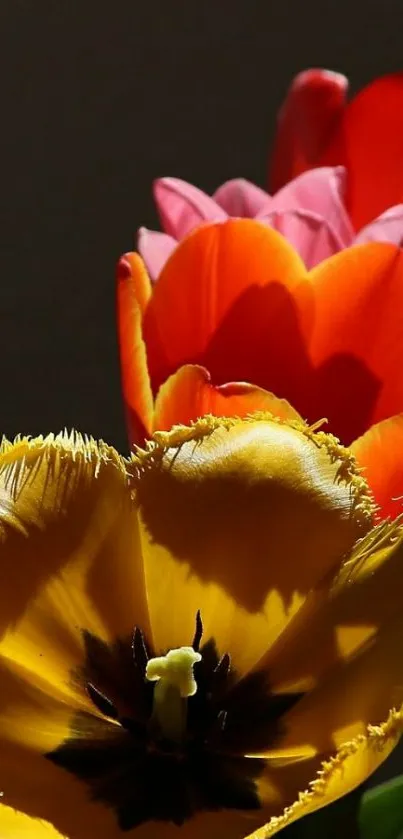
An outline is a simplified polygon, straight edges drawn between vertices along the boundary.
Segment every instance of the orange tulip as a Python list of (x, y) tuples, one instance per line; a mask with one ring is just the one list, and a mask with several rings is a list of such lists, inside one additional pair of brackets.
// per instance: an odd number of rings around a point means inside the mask
[(338, 437), (344, 445), (350, 445), (370, 485), (383, 516), (396, 516), (401, 508), (399, 497), (403, 495), (403, 467), (397, 454), (403, 445), (403, 381), (401, 370), (403, 359), (403, 252), (395, 246), (376, 242), (346, 249), (308, 272), (298, 255), (282, 236), (256, 221), (234, 220), (200, 227), (176, 248), (153, 287), (138, 254), (127, 254), (119, 263), (117, 297), (123, 392), (131, 444), (140, 443), (155, 430), (168, 428), (177, 423), (187, 423), (209, 412), (217, 416), (244, 415), (261, 409), (283, 418), (301, 417), (311, 423), (327, 419), (327, 429)]

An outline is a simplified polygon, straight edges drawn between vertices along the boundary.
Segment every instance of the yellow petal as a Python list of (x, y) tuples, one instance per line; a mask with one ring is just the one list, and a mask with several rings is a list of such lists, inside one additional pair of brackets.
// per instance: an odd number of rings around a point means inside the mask
[(47, 683), (49, 692), (70, 700), (74, 691), (71, 683), (71, 670), (82, 662), (83, 641), (82, 630), (88, 629), (107, 641), (130, 633), (136, 623), (147, 631), (148, 617), (135, 511), (130, 496), (124, 464), (113, 449), (93, 441), (85, 441), (78, 435), (43, 438), (17, 441), (14, 445), (4, 443), (0, 455), (0, 561), (2, 572), (0, 592), (0, 657), (23, 668), (27, 679), (36, 685), (39, 679)]
[[(301, 791), (297, 799), (280, 815), (274, 818), (251, 834), (247, 839), (268, 839), (296, 820), (336, 800), (358, 786), (364, 778), (368, 777), (388, 756), (396, 744), (403, 730), (403, 712), (391, 711), (386, 721), (379, 726), (368, 726), (364, 733), (349, 741), (343, 743), (334, 755), (319, 766), (316, 776), (312, 773), (309, 784), (309, 762), (305, 764), (301, 763), (285, 768), (284, 776), (290, 768), (291, 778), (283, 778), (284, 785), (299, 787)], [(280, 768), (277, 776), (281, 776)]]
[(93, 834), (102, 839), (114, 839), (118, 836), (113, 815), (100, 805), (91, 802), (85, 785), (47, 759), (44, 755), (58, 746), (66, 738), (70, 736), (74, 709), (67, 702), (49, 695), (46, 682), (38, 680), (38, 686), (33, 686), (27, 678), (24, 669), (14, 663), (2, 661), (0, 665), (0, 773), (2, 797), (0, 807), (0, 835), (3, 839), (2, 813), (8, 813), (3, 804), (35, 819), (44, 820), (54, 825), (63, 836), (85, 839)]
[(339, 563), (371, 520), (372, 504), (364, 481), (357, 476), (351, 456), (329, 435), (314, 432), (301, 424), (282, 421), (266, 415), (257, 415), (247, 420), (229, 420), (207, 417), (189, 428), (175, 427), (170, 433), (158, 432), (146, 453), (138, 452), (131, 467), (141, 523), (141, 534), (150, 616), (155, 652), (192, 643), (197, 609), (201, 611), (206, 640), (213, 635), (221, 652), (229, 651), (238, 670), (245, 672), (279, 636), (314, 584)]
[(45, 821), (33, 819), (25, 814), (17, 811), (9, 807), (0, 804), (0, 834), (3, 839), (64, 839), (60, 833), (51, 825)]
[[(317, 781), (310, 784), (310, 792), (287, 809), (285, 816), (270, 822), (270, 830), (263, 829), (257, 836), (271, 836), (288, 823), (342, 796), (365, 780), (386, 759), (403, 731), (403, 661), (401, 653), (403, 642), (403, 626), (401, 604), (401, 584), (403, 561), (403, 531), (399, 524), (386, 522), (369, 533), (356, 547), (335, 576), (321, 585), (307, 600), (295, 620), (290, 622), (282, 638), (257, 666), (267, 667), (274, 690), (306, 687), (307, 693), (283, 719), (283, 734), (277, 748), (266, 753), (268, 778), (273, 772), (280, 798), (290, 805), (297, 789), (305, 790), (323, 762), (324, 768)], [(305, 750), (306, 759), (280, 765), (291, 757), (303, 756)]]

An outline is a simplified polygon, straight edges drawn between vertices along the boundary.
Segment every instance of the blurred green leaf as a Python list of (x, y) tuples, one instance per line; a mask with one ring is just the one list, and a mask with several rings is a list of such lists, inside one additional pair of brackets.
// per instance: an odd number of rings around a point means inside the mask
[(362, 797), (358, 813), (358, 818), (361, 839), (401, 839), (403, 835), (403, 775), (371, 789), (367, 790)]

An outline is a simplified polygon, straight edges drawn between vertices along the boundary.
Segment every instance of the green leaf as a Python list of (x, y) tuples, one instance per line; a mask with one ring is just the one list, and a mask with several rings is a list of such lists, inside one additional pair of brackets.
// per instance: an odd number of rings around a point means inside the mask
[(361, 839), (400, 839), (403, 835), (403, 775), (368, 790), (364, 794), (360, 804), (358, 816)]

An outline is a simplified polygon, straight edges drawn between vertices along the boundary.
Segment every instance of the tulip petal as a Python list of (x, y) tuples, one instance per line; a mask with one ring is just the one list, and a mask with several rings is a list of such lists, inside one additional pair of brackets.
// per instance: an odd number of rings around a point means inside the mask
[[(271, 164), (271, 190), (275, 192), (302, 172), (320, 164), (321, 155), (328, 142), (344, 111), (348, 81), (343, 75), (326, 70), (310, 69), (297, 75), (291, 85), (278, 117), (278, 127)], [(343, 162), (336, 159), (336, 164)]]
[[(328, 682), (340, 677), (340, 683), (346, 684), (346, 679), (355, 678), (353, 671), (359, 660), (363, 661), (367, 671), (360, 671), (364, 686), (357, 690), (357, 703), (364, 702), (373, 714), (372, 720), (379, 720), (386, 715), (390, 707), (401, 703), (396, 667), (400, 666), (397, 660), (386, 675), (369, 690), (366, 680), (370, 678), (371, 672), (366, 663), (366, 654), (376, 656), (375, 648), (385, 646), (384, 638), (390, 635), (390, 627), (397, 633), (401, 632), (398, 623), (401, 612), (401, 591), (400, 582), (402, 555), (402, 532), (395, 523), (383, 522), (359, 542), (336, 575), (324, 577), (305, 601), (299, 612), (278, 641), (267, 653), (257, 666), (267, 668), (271, 675), (272, 685), (276, 691), (303, 689), (311, 697)], [(340, 715), (350, 713), (347, 700), (340, 703)], [(318, 719), (318, 733), (326, 727), (326, 718)], [(356, 715), (357, 705), (351, 712), (355, 721), (365, 719), (360, 714)], [(382, 666), (387, 667), (393, 660), (387, 655)], [(396, 688), (385, 688), (396, 680)], [(339, 724), (340, 730), (347, 725), (345, 721)], [(397, 644), (391, 646), (397, 651)]]
[(46, 822), (34, 819), (5, 805), (0, 805), (0, 832), (3, 839), (64, 839), (53, 826)]
[(154, 430), (169, 430), (173, 425), (180, 423), (188, 425), (193, 421), (207, 414), (218, 416), (236, 416), (243, 417), (257, 411), (266, 411), (282, 419), (292, 419), (302, 422), (301, 418), (286, 400), (279, 399), (269, 392), (246, 383), (229, 383), (223, 386), (213, 387), (208, 371), (204, 367), (193, 365), (184, 365), (163, 384), (158, 393), (155, 405), (154, 420)]
[(371, 242), (389, 242), (397, 245), (403, 247), (403, 203), (392, 207), (362, 229), (357, 235), (355, 239), (355, 244)]
[[(103, 807), (90, 801), (86, 787), (63, 770), (45, 758), (45, 754), (57, 747), (71, 734), (71, 725), (74, 713), (80, 704), (58, 700), (47, 693), (47, 683), (39, 679), (37, 685), (33, 684), (26, 670), (13, 662), (4, 661), (0, 652), (0, 670), (1, 686), (0, 709), (0, 771), (3, 795), (0, 807), (0, 830), (2, 838), (10, 829), (10, 837), (20, 836), (18, 832), (12, 833), (10, 828), (20, 826), (22, 831), (26, 826), (21, 815), (14, 825), (9, 813), (9, 807), (34, 819), (33, 829), (37, 827), (36, 819), (48, 822), (56, 827), (54, 831), (49, 828), (42, 839), (57, 837), (57, 830), (63, 837), (72, 836), (82, 839), (94, 834), (101, 839), (118, 839), (119, 834), (112, 814)], [(31, 666), (36, 667), (43, 648), (37, 647)], [(87, 712), (87, 719), (97, 720)], [(86, 711), (83, 699), (80, 708)], [(43, 837), (39, 831), (38, 839)]]
[[(300, 607), (313, 584), (335, 565), (361, 532), (365, 532), (372, 509), (364, 482), (350, 473), (350, 466), (344, 462), (345, 478), (336, 481), (346, 455), (333, 441), (320, 434), (316, 435), (304, 426), (295, 426), (259, 416), (245, 421), (207, 417), (191, 428), (177, 427), (170, 432), (158, 432), (146, 453), (138, 452), (133, 462), (133, 478), (139, 510), (153, 645), (156, 651), (191, 643), (194, 633), (197, 610), (201, 612), (205, 641), (214, 636), (220, 654), (230, 652), (235, 669), (242, 673), (252, 666), (275, 640)], [(173, 603), (180, 604), (173, 612), (168, 606)]]
[(322, 158), (324, 164), (344, 164), (349, 172), (347, 199), (347, 208), (354, 226), (358, 230), (391, 206), (401, 203), (403, 196), (403, 73), (395, 73), (377, 79), (361, 91), (349, 104), (345, 110), (339, 126)]
[(130, 635), (136, 622), (147, 630), (148, 618), (141, 553), (139, 549), (136, 513), (130, 497), (124, 464), (112, 448), (90, 441), (85, 442), (79, 435), (62, 435), (31, 441), (24, 439), (13, 444), (4, 444), (0, 459), (0, 508), (2, 585), (0, 592), (0, 656), (24, 670), (25, 678), (35, 684), (41, 679), (50, 694), (70, 702), (76, 695), (70, 674), (82, 661), (84, 647), (83, 630), (88, 630), (107, 641)]
[[(393, 524), (384, 522), (360, 541), (335, 575), (325, 577), (305, 601), (300, 610), (289, 623), (283, 634), (256, 667), (267, 668), (275, 691), (305, 690), (305, 696), (284, 716), (284, 735), (276, 748), (267, 753), (268, 764), (310, 746), (314, 765), (326, 760), (323, 776), (327, 783), (314, 783), (303, 808), (296, 804), (291, 809), (294, 818), (300, 817), (346, 793), (367, 778), (388, 755), (403, 732), (403, 664), (401, 653), (403, 626), (401, 607), (401, 571), (403, 556), (403, 530)], [(281, 782), (281, 770), (276, 779), (286, 799), (286, 788), (290, 785), (289, 802), (296, 787), (303, 790), (313, 778), (313, 767), (299, 762), (293, 767), (286, 767)], [(285, 826), (287, 819), (272, 822), (272, 826)], [(311, 795), (314, 790), (321, 795)]]
[[(209, 370), (215, 385), (237, 380), (252, 382), (264, 387), (265, 383), (254, 374), (262, 367), (268, 379), (274, 365), (279, 375), (278, 358), (274, 364), (267, 352), (263, 355), (266, 340), (277, 346), (286, 329), (285, 321), (281, 322), (282, 312), (288, 301), (283, 300), (287, 291), (307, 276), (301, 260), (284, 238), (261, 223), (245, 219), (231, 220), (225, 223), (206, 226), (198, 230), (180, 244), (162, 272), (144, 316), (143, 333), (147, 348), (149, 370), (154, 394), (168, 377), (184, 364), (191, 363), (201, 364)], [(283, 343), (279, 352), (288, 357), (289, 374), (295, 376), (300, 361), (292, 331), (286, 348)], [(275, 377), (267, 389), (283, 396), (286, 392), (277, 388), (278, 378), (283, 383), (288, 376), (283, 362), (280, 376)]]
[(305, 395), (301, 394), (302, 403), (285, 390), (284, 395), (310, 420), (321, 412), (328, 418), (331, 428), (347, 444), (362, 434), (370, 425), (400, 412), (403, 404), (403, 383), (400, 375), (403, 357), (402, 333), (403, 327), (403, 252), (394, 246), (383, 243), (371, 243), (348, 249), (319, 265), (310, 275), (314, 300), (314, 323), (310, 326), (309, 353), (313, 371), (311, 380), (313, 391), (305, 381)]
[(159, 178), (154, 183), (154, 196), (158, 209), (162, 225), (165, 232), (177, 240), (181, 239), (201, 224), (205, 222), (223, 221), (228, 217), (226, 212), (210, 197), (196, 187), (178, 178)]
[(138, 239), (137, 244), (138, 250), (146, 266), (149, 277), (152, 281), (156, 281), (167, 260), (177, 245), (176, 240), (172, 237), (160, 232), (149, 230), (143, 227), (138, 230)]
[(282, 235), (296, 250), (308, 269), (310, 269), (341, 250), (343, 246), (342, 242), (326, 219), (306, 210), (275, 210), (260, 219)]
[[(290, 803), (285, 809), (282, 815), (273, 818), (267, 823), (249, 835), (246, 839), (270, 839), (293, 822), (335, 801), (354, 789), (383, 763), (397, 744), (403, 730), (403, 716), (401, 712), (392, 712), (380, 726), (369, 725), (364, 734), (351, 739), (342, 744), (335, 752), (322, 761), (315, 759), (309, 762), (300, 761), (276, 767), (273, 773), (281, 793), (286, 797), (288, 792)], [(300, 790), (297, 800), (291, 801), (292, 791), (296, 789)]]
[(380, 517), (385, 518), (390, 517), (394, 519), (403, 512), (403, 458), (401, 454), (403, 450), (403, 415), (398, 415), (374, 425), (361, 437), (354, 441), (351, 447), (359, 465), (363, 468), (363, 474), (369, 485), (380, 510)]
[(239, 178), (227, 181), (217, 189), (213, 196), (214, 201), (231, 217), (239, 217), (254, 218), (259, 214), (270, 210), (272, 198), (262, 189), (246, 179)]
[(339, 243), (339, 249), (349, 246), (353, 241), (354, 231), (344, 206), (344, 198), (346, 186), (346, 169), (340, 167), (324, 167), (305, 172), (283, 187), (272, 199), (270, 211), (306, 210), (324, 219), (331, 228)]
[(0, 593), (0, 777), (4, 779), (4, 803), (33, 817), (51, 822), (61, 834), (84, 839), (93, 832), (102, 839), (118, 839), (113, 814), (88, 800), (87, 788), (43, 756), (58, 747), (70, 735), (74, 713), (79, 712), (92, 720), (94, 709), (85, 691), (73, 677), (84, 660), (84, 629), (107, 642), (130, 636), (136, 623), (149, 632), (142, 559), (138, 540), (137, 517), (128, 486), (125, 465), (113, 449), (75, 434), (36, 440), (18, 439), (15, 444), (3, 443), (0, 455), (0, 510), (2, 583)]
[[(0, 806), (0, 834), (3, 839), (14, 839), (21, 836), (28, 839), (63, 839), (70, 836), (79, 839), (95, 836), (99, 839), (120, 839), (122, 834), (112, 810), (90, 799), (86, 785), (45, 757), (43, 753), (55, 748), (71, 735), (74, 706), (57, 703), (39, 690), (25, 683), (25, 673), (10, 673), (3, 667), (0, 656), (1, 697), (0, 706), (0, 773), (4, 781), (2, 802)], [(243, 822), (242, 834), (258, 825), (264, 817), (264, 811), (245, 813), (233, 810), (226, 812), (201, 812), (181, 826), (181, 835), (186, 839), (202, 839), (207, 835), (213, 839), (230, 839), (239, 831)], [(91, 737), (105, 737), (106, 731), (99, 717), (87, 714), (88, 730)], [(155, 822), (150, 822), (137, 827), (136, 834), (142, 839), (152, 839), (155, 835)], [(172, 839), (174, 829), (170, 823), (161, 822), (158, 826), (158, 835), (164, 839)], [(43, 823), (43, 819), (56, 827)]]
[(153, 399), (147, 366), (146, 350), (142, 335), (142, 315), (151, 294), (151, 285), (141, 259), (136, 253), (130, 253), (121, 258), (117, 271), (117, 316), (122, 388), (129, 434), (130, 445), (141, 442), (150, 435), (152, 424)]

